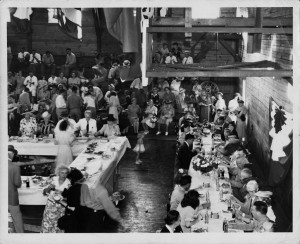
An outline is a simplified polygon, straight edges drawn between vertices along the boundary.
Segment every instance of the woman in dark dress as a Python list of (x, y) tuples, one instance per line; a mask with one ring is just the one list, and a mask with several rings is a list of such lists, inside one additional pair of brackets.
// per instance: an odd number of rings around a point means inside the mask
[(89, 194), (88, 186), (83, 183), (84, 178), (82, 173), (78, 169), (72, 168), (70, 173), (67, 175), (67, 179), (69, 179), (71, 183), (70, 188), (66, 189), (62, 192), (62, 196), (66, 199), (68, 207), (65, 214), (68, 216), (68, 220), (61, 224), (59, 219), (58, 223), (59, 228), (64, 229), (66, 233), (81, 233), (85, 232), (85, 224), (87, 220), (85, 218), (86, 214), (85, 207), (80, 205), (81, 193)]
[(181, 221), (179, 212), (175, 210), (170, 210), (172, 211), (169, 211), (166, 218), (165, 219), (165, 225), (160, 232), (161, 233), (181, 233), (183, 232), (180, 225), (180, 221)]

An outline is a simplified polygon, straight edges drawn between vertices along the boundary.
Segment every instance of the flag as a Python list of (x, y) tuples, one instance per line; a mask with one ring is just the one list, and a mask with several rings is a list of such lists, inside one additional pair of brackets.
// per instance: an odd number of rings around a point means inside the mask
[(13, 23), (14, 24), (16, 28), (16, 32), (21, 33), (29, 33), (31, 32), (30, 17), (30, 16), (33, 12), (32, 8), (10, 8), (11, 18), (11, 23)]
[(270, 137), (270, 147), (271, 155), (268, 181), (270, 186), (274, 186), (278, 184), (284, 180), (292, 164), (293, 153), (292, 149), (293, 145), (292, 137), (293, 131), (293, 116), (281, 107), (270, 97), (269, 111), (270, 115), (270, 128), (271, 128), (269, 133)]
[(57, 13), (58, 23), (62, 31), (69, 36), (75, 39), (82, 39), (82, 18), (81, 11), (80, 9), (70, 8), (61, 8), (57, 9)]
[(139, 9), (134, 10), (133, 8), (104, 8), (104, 14), (107, 28), (109, 33), (122, 44), (123, 53), (131, 53), (132, 57), (130, 71), (126, 80), (133, 80), (136, 78), (141, 77), (141, 69), (140, 64), (142, 61), (141, 33), (141, 29), (140, 25), (141, 21), (141, 10)]

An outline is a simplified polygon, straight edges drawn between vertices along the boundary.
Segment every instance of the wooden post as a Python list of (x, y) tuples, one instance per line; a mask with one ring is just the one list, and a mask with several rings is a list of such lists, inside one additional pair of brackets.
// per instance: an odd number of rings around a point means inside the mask
[[(260, 52), (261, 50), (262, 34), (254, 34), (253, 39), (253, 51), (256, 52)], [(255, 27), (262, 28), (263, 19), (262, 8), (256, 8), (255, 21)]]
[[(188, 27), (192, 27), (192, 9), (190, 8), (185, 8), (185, 27), (190, 28)], [(185, 32), (185, 39), (184, 46), (190, 48), (191, 44), (192, 37), (192, 33), (190, 32)]]

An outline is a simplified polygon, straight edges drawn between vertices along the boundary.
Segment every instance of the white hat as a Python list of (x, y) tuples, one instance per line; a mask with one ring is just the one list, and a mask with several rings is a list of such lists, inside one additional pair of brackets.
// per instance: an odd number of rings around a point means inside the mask
[(124, 60), (123, 65), (124, 66), (128, 66), (132, 63), (128, 60)]
[(255, 196), (260, 197), (270, 198), (273, 194), (271, 191), (259, 191), (255, 193)]
[(42, 118), (46, 118), (50, 116), (51, 116), (48, 111), (46, 111), (42, 114)]

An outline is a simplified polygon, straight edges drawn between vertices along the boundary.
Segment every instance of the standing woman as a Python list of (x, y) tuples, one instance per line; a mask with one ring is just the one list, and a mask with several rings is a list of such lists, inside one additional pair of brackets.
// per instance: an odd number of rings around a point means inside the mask
[(75, 138), (74, 134), (73, 134), (68, 131), (67, 131), (70, 125), (69, 124), (68, 120), (64, 120), (59, 124), (59, 129), (57, 133), (55, 133), (55, 139), (54, 143), (59, 146), (58, 147), (58, 151), (56, 161), (56, 168), (61, 167), (59, 166), (64, 165), (68, 166), (72, 163), (73, 159), (73, 154), (71, 149), (71, 145)]
[(108, 103), (109, 109), (108, 113), (113, 115), (113, 116), (116, 120), (117, 125), (118, 123), (119, 115), (119, 111), (120, 105), (119, 100), (115, 91), (112, 91), (110, 94), (109, 101)]
[[(41, 233), (59, 233), (64, 231), (60, 229), (59, 229), (57, 225), (57, 220), (65, 214), (65, 207), (60, 204), (61, 203), (56, 203), (54, 199), (54, 192), (51, 192), (51, 188), (48, 187), (44, 189), (44, 194), (46, 194), (50, 192), (45, 208), (43, 216), (43, 218), (41, 226)], [(67, 178), (66, 178), (70, 171), (68, 167), (62, 165), (58, 168), (57, 169), (56, 176), (53, 177), (50, 185), (51, 187), (55, 186), (55, 193), (57, 194), (61, 194), (61, 193), (64, 189), (68, 189), (70, 182)]]
[(239, 100), (238, 102), (239, 106), (235, 111), (235, 112), (237, 119), (236, 126), (236, 130), (240, 139), (246, 138), (246, 121), (247, 109), (244, 105), (244, 101), (243, 100)]
[(225, 101), (223, 98), (223, 93), (219, 92), (217, 94), (217, 99), (218, 99), (215, 105), (215, 110), (217, 111), (219, 109), (223, 111), (226, 110), (226, 106)]
[(139, 114), (141, 113), (141, 109), (140, 108), (138, 104), (137, 106), (136, 98), (132, 98), (131, 102), (133, 103), (128, 106), (128, 113), (127, 111), (129, 122), (130, 120), (130, 124), (133, 125), (135, 135), (136, 134), (137, 134), (139, 130)]

